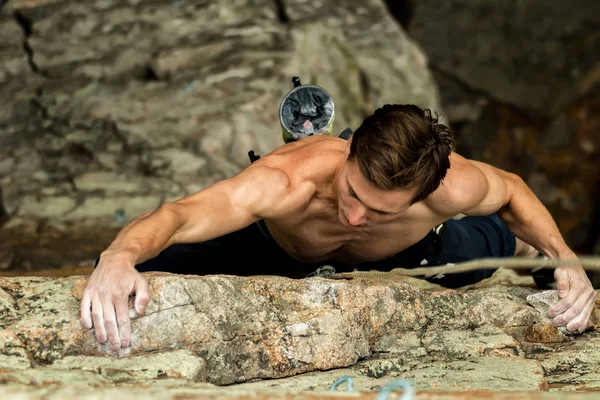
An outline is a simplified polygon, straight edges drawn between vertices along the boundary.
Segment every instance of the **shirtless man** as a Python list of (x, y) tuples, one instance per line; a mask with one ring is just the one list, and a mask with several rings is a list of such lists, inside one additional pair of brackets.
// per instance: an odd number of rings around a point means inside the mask
[[(138, 217), (126, 226), (102, 254), (85, 290), (81, 304), (81, 323), (88, 329), (94, 326), (97, 339), (103, 343), (108, 339), (113, 350), (130, 345), (130, 321), (128, 315), (128, 295), (135, 293), (135, 310), (141, 315), (148, 301), (148, 284), (141, 271), (157, 270), (197, 274), (231, 273), (225, 266), (241, 264), (235, 259), (240, 253), (258, 267), (251, 270), (244, 264), (237, 273), (248, 275), (269, 273), (284, 275), (299, 268), (304, 275), (322, 264), (331, 264), (340, 270), (377, 269), (443, 264), (482, 257), (535, 256), (539, 252), (549, 257), (567, 259), (576, 257), (565, 243), (549, 212), (519, 177), (481, 162), (468, 160), (453, 152), (454, 141), (451, 132), (427, 111), (411, 105), (387, 105), (368, 117), (348, 141), (336, 137), (314, 136), (284, 145), (250, 165), (235, 176), (177, 201), (164, 204), (156, 210)], [(548, 311), (556, 324), (581, 333), (586, 327), (597, 295), (582, 267), (565, 266), (556, 269), (554, 275), (561, 300)], [(469, 274), (449, 274), (443, 285), (457, 287), (487, 277), (492, 271), (479, 271)], [(452, 218), (460, 214), (468, 216), (459, 220)]]

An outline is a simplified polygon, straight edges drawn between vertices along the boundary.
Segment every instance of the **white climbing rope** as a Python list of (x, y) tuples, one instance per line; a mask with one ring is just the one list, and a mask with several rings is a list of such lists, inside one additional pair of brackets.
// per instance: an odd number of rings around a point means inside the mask
[(396, 268), (389, 271), (356, 271), (335, 273), (327, 276), (327, 278), (337, 279), (360, 278), (384, 278), (396, 275), (413, 277), (422, 276), (428, 277), (449, 274), (473, 271), (482, 269), (497, 268), (501, 267), (509, 269), (554, 269), (560, 266), (573, 266), (578, 265), (588, 271), (600, 271), (600, 256), (581, 256), (576, 259), (560, 259), (519, 257), (489, 258), (477, 259), (459, 263), (428, 267), (406, 268)]

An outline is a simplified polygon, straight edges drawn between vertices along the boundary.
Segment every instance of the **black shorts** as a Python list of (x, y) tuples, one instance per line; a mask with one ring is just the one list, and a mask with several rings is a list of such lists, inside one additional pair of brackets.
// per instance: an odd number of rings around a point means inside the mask
[[(450, 220), (444, 223), (441, 234), (439, 250), (425, 258), (423, 264), (431, 266), (459, 263), (475, 259), (503, 257), (510, 257), (514, 255), (516, 248), (516, 238), (496, 213), (487, 216), (475, 217), (465, 217), (459, 220)], [(480, 281), (491, 276), (496, 269), (483, 269), (464, 273), (448, 274), (440, 278), (435, 277), (426, 279), (446, 287), (455, 288)]]
[[(292, 258), (274, 241), (263, 220), (240, 230), (206, 242), (190, 244), (175, 244), (166, 249), (156, 257), (136, 266), (139, 272), (152, 271), (164, 271), (173, 273), (202, 275), (217, 274), (239, 275), (243, 276), (256, 275), (279, 275), (294, 278), (303, 278), (312, 273), (321, 266), (327, 264), (333, 266), (337, 272), (357, 270), (380, 270), (384, 271), (399, 267), (406, 268), (441, 265), (466, 261), (479, 258), (514, 256), (516, 239), (496, 213), (487, 216), (475, 217), (465, 217), (459, 220), (450, 220), (444, 223), (441, 230), (433, 230), (419, 242), (394, 256), (381, 261), (352, 265), (335, 262), (303, 263)], [(467, 273), (449, 274), (442, 278), (427, 278), (432, 282), (452, 288), (474, 283), (492, 275), (494, 269), (486, 269)]]

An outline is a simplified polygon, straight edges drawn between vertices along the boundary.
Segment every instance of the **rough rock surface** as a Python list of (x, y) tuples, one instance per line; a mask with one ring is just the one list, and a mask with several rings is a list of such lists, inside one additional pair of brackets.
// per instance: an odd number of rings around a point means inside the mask
[(589, 331), (560, 343), (526, 341), (526, 329), (544, 317), (526, 301), (537, 289), (499, 286), (467, 290), (420, 289), (407, 282), (358, 280), (344, 281), (315, 278), (296, 280), (281, 277), (183, 276), (160, 273), (145, 273), (150, 283), (151, 298), (145, 313), (139, 317), (132, 311), (132, 346), (116, 351), (96, 341), (92, 330), (84, 330), (79, 323), (79, 302), (86, 283), (86, 277), (76, 276), (65, 278), (0, 278), (0, 387), (15, 393), (58, 393), (80, 387), (84, 392), (98, 386), (104, 390), (137, 387), (171, 396), (178, 390), (219, 390), (216, 386), (231, 385), (229, 395), (275, 390), (296, 395), (309, 391), (326, 390), (339, 377), (352, 376), (358, 391), (376, 391), (396, 378), (412, 379), (419, 391), (555, 391), (596, 389), (600, 356), (600, 337), (596, 332), (599, 310), (595, 309)]
[[(539, 312), (540, 319), (537, 324), (532, 326), (536, 332), (556, 331), (552, 340), (553, 341), (565, 341), (566, 339), (563, 335), (570, 335), (570, 333), (566, 328), (566, 326), (560, 326), (558, 327), (552, 324), (552, 320), (547, 314), (548, 309), (559, 301), (558, 292), (555, 290), (549, 290), (529, 295), (526, 300), (532, 306)], [(533, 334), (533, 331), (530, 331), (529, 334)], [(538, 339), (537, 342), (542, 341)]]
[(0, 176), (0, 269), (31, 270), (87, 261), (103, 250), (127, 221), (169, 200), (179, 198), (237, 173), (249, 163), (247, 152), (254, 149), (261, 156), (283, 143), (278, 116), (279, 103), (292, 86), (292, 76), (299, 76), (303, 83), (320, 85), (332, 95), (336, 105), (335, 134), (347, 127), (355, 129), (367, 113), (384, 103), (409, 102), (440, 110), (438, 91), (420, 49), (406, 36), (379, 0), (335, 2), (289, 0), (223, 1), (114, 1), (12, 0), (0, 9)]

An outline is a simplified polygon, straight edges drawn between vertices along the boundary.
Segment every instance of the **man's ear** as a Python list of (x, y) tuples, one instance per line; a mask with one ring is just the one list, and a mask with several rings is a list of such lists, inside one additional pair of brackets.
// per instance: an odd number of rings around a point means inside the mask
[(346, 159), (348, 157), (350, 153), (350, 149), (352, 141), (352, 137), (350, 137), (347, 141), (347, 145), (345, 151), (345, 155)]

